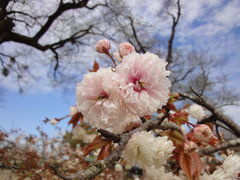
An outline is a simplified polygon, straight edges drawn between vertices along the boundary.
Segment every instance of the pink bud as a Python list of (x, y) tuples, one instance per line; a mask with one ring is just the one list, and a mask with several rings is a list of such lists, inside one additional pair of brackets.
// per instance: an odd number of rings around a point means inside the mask
[(212, 131), (209, 126), (202, 124), (201, 125), (197, 125), (193, 130), (193, 136), (196, 140), (201, 141), (208, 141), (214, 136), (212, 132)]
[(188, 141), (184, 143), (184, 150), (187, 154), (188, 153), (193, 151), (198, 147), (197, 144), (192, 141)]
[(124, 43), (120, 43), (119, 48), (119, 53), (121, 57), (127, 56), (129, 54), (136, 51), (135, 50), (135, 49), (133, 45), (127, 42), (122, 42)]
[(96, 43), (95, 50), (100, 53), (108, 53), (108, 52), (110, 48), (110, 44), (109, 40), (105, 39), (101, 40), (100, 40)]

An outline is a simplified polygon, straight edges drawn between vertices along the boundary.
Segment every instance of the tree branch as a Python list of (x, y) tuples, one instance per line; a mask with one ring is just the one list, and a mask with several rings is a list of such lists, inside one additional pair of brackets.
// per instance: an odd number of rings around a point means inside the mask
[(53, 14), (49, 16), (47, 21), (46, 22), (42, 27), (36, 34), (34, 37), (34, 38), (37, 42), (46, 32), (50, 27), (55, 20), (63, 13), (68, 10), (72, 9), (83, 8), (81, 7), (86, 7), (87, 4), (89, 0), (83, 0), (77, 3), (60, 3), (57, 9)]
[(119, 134), (115, 134), (106, 130), (102, 129), (100, 129), (96, 130), (104, 137), (108, 139), (114, 140), (112, 141), (117, 143), (120, 142), (121, 138)]
[(211, 147), (206, 149), (201, 150), (200, 153), (207, 155), (214, 153), (218, 151), (223, 150), (234, 147), (240, 146), (240, 138), (236, 139), (235, 139), (219, 144), (215, 147)]
[(138, 37), (134, 24), (134, 20), (129, 16), (128, 18), (130, 22), (131, 28), (133, 32), (133, 35), (137, 43), (140, 48), (140, 51), (144, 53), (146, 53), (145, 47), (143, 46)]
[(177, 3), (177, 9), (178, 7), (177, 13), (177, 17), (176, 17), (173, 15), (171, 15), (173, 24), (172, 23), (171, 33), (170, 37), (168, 41), (168, 51), (166, 61), (168, 62), (168, 66), (172, 61), (172, 54), (173, 42), (175, 35), (176, 30), (176, 26), (177, 26), (181, 15), (181, 11), (180, 0), (178, 0)]
[(214, 118), (225, 124), (227, 126), (232, 130), (233, 130), (236, 135), (236, 136), (240, 137), (240, 126), (228, 117), (214, 107), (214, 105), (207, 100), (202, 97), (199, 94), (198, 97), (195, 97), (186, 93), (179, 93), (180, 96), (184, 98), (186, 98), (204, 107), (211, 112), (213, 116), (210, 118), (212, 119)]
[[(101, 173), (106, 168), (111, 166), (114, 162), (119, 160), (122, 152), (129, 139), (131, 138), (132, 134), (136, 133), (137, 132), (146, 130), (147, 131), (151, 130), (160, 126), (161, 128), (161, 123), (168, 117), (169, 113), (168, 114), (168, 110), (164, 115), (164, 116), (156, 120), (149, 120), (139, 127), (129, 132), (124, 133), (119, 135), (119, 136), (104, 130), (105, 131), (99, 131), (104, 134), (104, 136), (108, 137), (112, 137), (120, 139), (120, 140), (117, 146), (113, 152), (106, 158), (102, 161), (96, 161), (95, 163), (85, 170), (83, 170), (69, 176), (64, 176), (64, 179), (69, 180), (74, 180), (72, 179), (80, 180), (84, 180), (93, 178), (97, 175)], [(166, 127), (166, 124), (162, 126)]]

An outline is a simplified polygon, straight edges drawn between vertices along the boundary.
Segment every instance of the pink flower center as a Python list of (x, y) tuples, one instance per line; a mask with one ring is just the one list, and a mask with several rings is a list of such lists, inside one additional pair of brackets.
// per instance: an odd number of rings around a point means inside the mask
[(105, 91), (103, 92), (102, 93), (98, 95), (97, 100), (109, 99), (108, 98), (109, 96), (108, 95)]
[(130, 82), (134, 84), (134, 88), (133, 86), (134, 91), (138, 92), (142, 92), (140, 91), (145, 90), (144, 83), (145, 82), (140, 81), (140, 77), (132, 77), (131, 79), (130, 77)]
[(138, 92), (142, 92), (140, 91), (145, 90), (144, 85), (144, 83), (139, 80), (137, 81), (135, 81), (137, 82), (133, 84), (135, 84), (134, 89), (134, 91)]

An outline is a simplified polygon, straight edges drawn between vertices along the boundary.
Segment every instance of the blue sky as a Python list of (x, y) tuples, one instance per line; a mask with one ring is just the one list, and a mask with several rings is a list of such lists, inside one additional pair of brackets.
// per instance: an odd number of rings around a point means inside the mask
[[(41, 93), (27, 94), (21, 94), (16, 91), (9, 90), (4, 93), (4, 101), (0, 107), (0, 112), (1, 116), (0, 121), (0, 127), (7, 130), (20, 128), (27, 133), (36, 134), (36, 129), (38, 125), (46, 132), (53, 135), (57, 134), (53, 126), (42, 122), (47, 116), (48, 118), (63, 117), (69, 113), (69, 107), (75, 103), (75, 97), (73, 92), (72, 96), (66, 97), (60, 92), (56, 91), (56, 92)], [(67, 120), (59, 123), (59, 126), (63, 129), (68, 129)]]
[[(180, 48), (199, 50), (206, 50), (214, 56), (228, 60), (227, 64), (219, 70), (220, 75), (223, 71), (228, 74), (230, 78), (228, 85), (235, 88), (240, 92), (240, 49), (240, 18), (239, 14), (240, 4), (240, 0), (190, 0), (182, 0), (183, 10), (183, 14), (177, 30), (175, 45)], [(52, 126), (41, 122), (46, 117), (51, 118), (64, 116), (69, 113), (69, 107), (75, 104), (75, 90), (73, 89), (64, 93), (59, 89), (55, 89), (49, 85), (49, 81), (43, 79), (30, 83), (24, 94), (19, 94), (16, 84), (12, 79), (1, 80), (1, 85), (5, 90), (4, 97), (4, 101), (0, 107), (0, 127), (8, 130), (12, 128), (21, 128), (27, 133), (35, 133), (36, 126), (40, 126), (46, 131), (53, 135), (56, 132)], [(151, 20), (156, 18), (156, 15), (161, 6), (158, 0), (133, 0), (128, 3), (133, 8), (133, 13), (139, 17), (143, 22), (151, 23)], [(160, 24), (154, 28), (154, 32), (159, 33), (162, 37), (169, 35), (170, 19), (163, 19)], [(240, 107), (226, 107), (226, 113), (239, 123), (238, 115), (240, 112)], [(38, 68), (35, 72), (46, 79), (47, 69), (44, 63), (40, 66), (35, 64), (33, 65)], [(92, 57), (87, 59), (95, 60), (94, 55), (93, 48), (89, 47), (88, 52)], [(66, 121), (59, 124), (63, 129), (69, 128)], [(40, 54), (38, 59), (45, 59)], [(86, 59), (85, 55), (82, 54), (82, 59)], [(144, 13), (141, 12), (144, 6)]]

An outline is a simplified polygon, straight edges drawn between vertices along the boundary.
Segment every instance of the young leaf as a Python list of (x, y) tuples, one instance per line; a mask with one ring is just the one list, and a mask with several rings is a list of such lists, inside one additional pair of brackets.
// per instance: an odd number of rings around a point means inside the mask
[(200, 175), (203, 168), (203, 164), (198, 153), (194, 152), (192, 152), (191, 155), (193, 159), (194, 163), (196, 167), (196, 169), (195, 178), (199, 178)]
[(112, 143), (111, 142), (103, 146), (102, 147), (100, 153), (98, 155), (97, 160), (102, 160), (106, 158), (110, 153), (111, 147), (112, 147)]
[(92, 72), (97, 72), (99, 68), (99, 65), (96, 61), (95, 59), (93, 66), (93, 69), (88, 71)]
[(189, 115), (186, 111), (178, 110), (180, 111), (176, 111), (176, 113), (172, 114), (169, 119), (170, 121), (174, 122), (178, 125), (181, 126), (181, 125), (186, 123), (187, 121), (188, 123), (188, 115)]
[(112, 140), (102, 139), (102, 136), (98, 135), (100, 136), (96, 136), (92, 143), (89, 144), (86, 148), (83, 156), (85, 157), (86, 156), (92, 151), (99, 148), (103, 147), (105, 145), (109, 144), (111, 141)]
[(184, 153), (184, 150), (182, 150), (179, 155), (179, 164), (181, 168), (185, 174), (188, 178), (190, 180), (199, 180), (199, 177), (203, 167), (201, 160), (198, 153), (194, 152), (188, 153)]
[(72, 124), (73, 128), (79, 123), (77, 122), (81, 122), (82, 121), (84, 116), (81, 114), (83, 113), (77, 112), (70, 120), (68, 123), (68, 124)]

